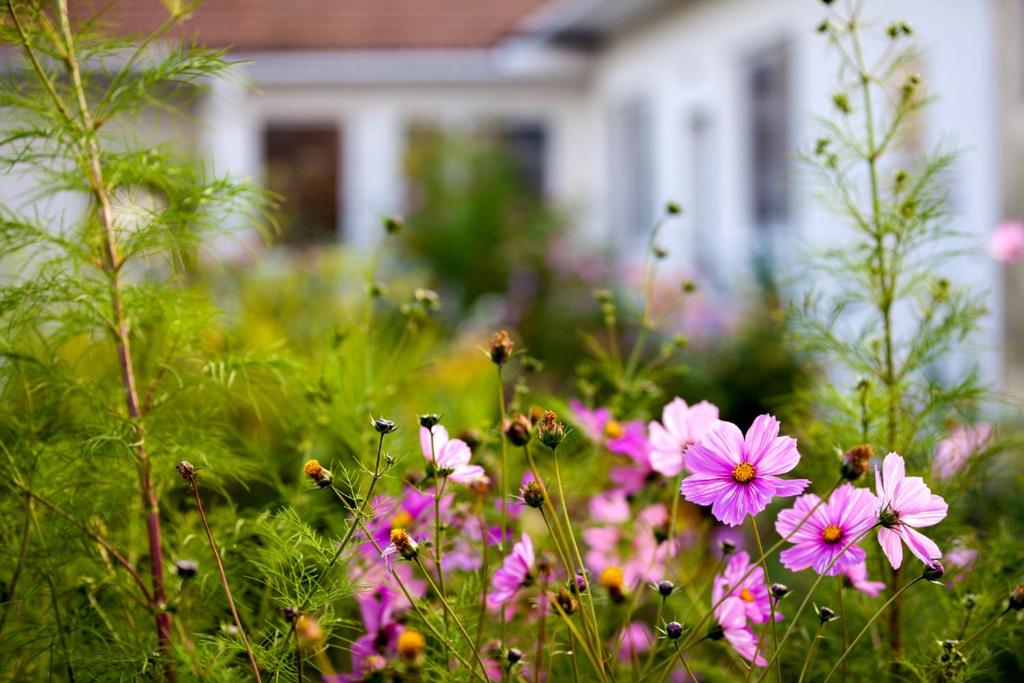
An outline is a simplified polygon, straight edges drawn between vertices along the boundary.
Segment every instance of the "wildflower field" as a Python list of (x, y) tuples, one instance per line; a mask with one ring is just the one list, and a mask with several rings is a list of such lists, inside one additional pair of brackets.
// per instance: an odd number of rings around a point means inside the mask
[[(223, 245), (256, 228), (273, 241), (275, 196), (207, 171), (174, 144), (146, 143), (136, 122), (153, 107), (172, 110), (230, 67), (228, 54), (188, 45), (152, 50), (180, 15), (139, 45), (69, 16), (67, 1), (5, 0), (0, 35), (20, 64), (0, 80), (0, 160), (5, 168), (34, 174), (41, 198), (74, 196), (82, 212), (54, 214), (0, 208), (0, 681), (140, 681), (1010, 681), (1024, 676), (1024, 567), (1020, 405), (950, 359), (970, 349), (985, 312), (980, 296), (942, 275), (947, 260), (978, 245), (948, 229), (945, 183), (957, 157), (940, 150), (909, 159), (893, 149), (935, 93), (912, 71), (916, 35), (906, 23), (862, 22), (856, 8), (809, 2), (820, 36), (840, 57), (830, 115), (794, 163), (816, 181), (847, 239), (805, 264), (796, 301), (770, 290), (740, 315), (744, 322), (699, 331), (690, 311), (702, 305), (701, 282), (662, 283), (663, 242), (686, 207), (670, 201), (648, 235), (641, 288), (607, 277), (596, 290), (562, 273), (547, 283), (545, 308), (532, 317), (483, 323), (451, 300), (431, 264), (449, 255), (430, 239), (431, 217), (385, 217), (371, 256), (325, 250), (294, 254), (259, 250), (226, 264)], [(510, 237), (494, 259), (548, 259), (547, 226), (523, 246)], [(997, 256), (1011, 262), (1022, 250), (1017, 227), (998, 232)], [(132, 203), (141, 191), (160, 201)]]

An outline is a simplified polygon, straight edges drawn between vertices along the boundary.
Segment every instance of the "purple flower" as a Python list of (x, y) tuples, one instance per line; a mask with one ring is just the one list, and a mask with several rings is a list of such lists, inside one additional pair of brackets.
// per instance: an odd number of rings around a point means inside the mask
[(876, 524), (876, 500), (870, 491), (846, 483), (834, 491), (827, 503), (820, 504), (820, 498), (814, 494), (803, 495), (796, 500), (793, 508), (780, 512), (776, 522), (776, 530), (782, 537), (788, 537), (794, 546), (780, 553), (781, 564), (792, 571), (799, 571), (809, 567), (819, 574), (836, 575), (848, 566), (864, 562), (867, 553), (857, 544), (845, 547)]
[(617, 654), (621, 660), (630, 661), (649, 650), (654, 640), (654, 635), (650, 628), (644, 623), (635, 621), (626, 626), (621, 635), (621, 646)]
[(1018, 221), (1008, 220), (1000, 223), (990, 237), (990, 250), (993, 258), (1004, 263), (1012, 263), (1024, 256), (1024, 224)]
[(701, 505), (712, 505), (712, 514), (722, 523), (732, 526), (738, 526), (747, 515), (755, 515), (764, 510), (774, 496), (791, 496), (800, 494), (811, 482), (804, 479), (782, 479), (779, 475), (789, 472), (798, 464), (800, 458), (795, 439), (779, 435), (779, 422), (771, 415), (762, 415), (755, 419), (745, 437), (737, 426), (729, 422), (717, 420), (711, 424), (701, 441), (689, 447), (685, 455), (685, 465), (693, 474), (682, 482), (680, 492), (688, 501)]
[(764, 667), (768, 664), (758, 651), (757, 644), (758, 640), (752, 629), (746, 624), (745, 609), (741, 599), (734, 597), (729, 597), (720, 603), (715, 609), (715, 615), (724, 637), (742, 658), (751, 661), (758, 666)]
[(950, 436), (939, 443), (933, 461), (932, 473), (935, 478), (942, 480), (949, 480), (962, 469), (973, 454), (983, 448), (991, 435), (991, 426), (985, 422), (972, 426), (962, 426), (955, 429)]
[(886, 584), (882, 582), (868, 580), (868, 572), (866, 562), (860, 562), (860, 563), (849, 565), (842, 570), (842, 574), (844, 578), (844, 583), (863, 593), (872, 597), (877, 597), (881, 591), (886, 588)]
[[(445, 426), (437, 424), (430, 429), (421, 426), (420, 433), (421, 449), (426, 460), (431, 463), (445, 476), (453, 482), (466, 485), (472, 484), (486, 477), (484, 469), (477, 465), (469, 465), (472, 454), (471, 450), (465, 442), (459, 439), (450, 439)], [(433, 444), (431, 439), (433, 433)]]
[(365, 660), (376, 655), (383, 656), (393, 652), (398, 637), (403, 630), (403, 626), (393, 618), (396, 607), (396, 593), (385, 586), (378, 586), (366, 596), (359, 599), (359, 607), (366, 633), (354, 641), (351, 646), (352, 666), (353, 673), (362, 673)]
[(935, 525), (947, 515), (948, 505), (939, 495), (933, 495), (921, 477), (906, 477), (904, 458), (896, 453), (889, 453), (884, 460), (880, 471), (876, 465), (876, 493), (878, 497), (878, 519), (881, 527), (878, 532), (878, 539), (883, 551), (895, 570), (902, 565), (903, 553), (902, 544), (905, 543), (912, 553), (926, 563), (941, 558), (942, 554), (938, 547), (931, 539), (917, 531), (916, 528)]
[(611, 452), (636, 458), (647, 456), (648, 446), (644, 426), (641, 421), (619, 422), (612, 417), (609, 409), (605, 407), (590, 409), (574, 398), (569, 404), (572, 412), (572, 419), (592, 442), (603, 445)]
[[(769, 621), (771, 614), (771, 603), (765, 580), (763, 567), (758, 566), (748, 573), (751, 566), (749, 553), (742, 551), (730, 557), (723, 573), (715, 578), (712, 589), (712, 603), (717, 604), (726, 596), (737, 599), (746, 618), (755, 623), (764, 623)], [(775, 615), (777, 621), (782, 619), (782, 615), (776, 610)]]
[(684, 461), (684, 453), (689, 446), (700, 441), (710, 425), (719, 418), (719, 409), (705, 400), (690, 407), (683, 399), (677, 397), (663, 408), (661, 422), (653, 421), (648, 424), (651, 445), (650, 458), (651, 465), (654, 470), (667, 477), (677, 476), (683, 469)]
[(510, 554), (506, 556), (501, 567), (494, 574), (492, 578), (492, 589), (487, 598), (488, 605), (492, 607), (500, 606), (512, 600), (520, 588), (529, 583), (535, 559), (533, 545), (529, 536), (524, 531), (519, 542), (515, 544)]

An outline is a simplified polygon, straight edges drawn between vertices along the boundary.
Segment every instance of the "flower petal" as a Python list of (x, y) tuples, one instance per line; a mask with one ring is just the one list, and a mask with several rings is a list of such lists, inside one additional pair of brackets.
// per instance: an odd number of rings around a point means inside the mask
[(877, 535), (878, 541), (885, 555), (894, 569), (899, 569), (902, 563), (903, 555), (902, 540), (900, 534), (891, 529), (885, 528), (880, 528)]

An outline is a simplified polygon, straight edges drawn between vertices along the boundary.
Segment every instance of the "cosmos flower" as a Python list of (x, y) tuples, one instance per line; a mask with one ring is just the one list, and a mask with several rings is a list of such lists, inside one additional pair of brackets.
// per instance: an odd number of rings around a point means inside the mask
[(720, 415), (717, 407), (704, 400), (690, 407), (683, 399), (677, 397), (663, 408), (661, 422), (651, 421), (648, 425), (650, 445), (650, 461), (653, 469), (666, 477), (673, 477), (682, 472), (684, 463), (684, 453), (688, 446), (699, 442), (708, 428)]
[(729, 422), (717, 420), (711, 424), (701, 441), (689, 447), (685, 455), (685, 465), (693, 474), (682, 482), (680, 492), (688, 501), (701, 505), (712, 505), (712, 515), (726, 525), (738, 526), (747, 515), (755, 515), (764, 510), (774, 496), (791, 496), (800, 494), (811, 482), (804, 479), (782, 479), (779, 475), (789, 472), (798, 464), (800, 457), (794, 438), (779, 435), (779, 422), (771, 415), (762, 415), (755, 419), (745, 437), (737, 426)]
[(857, 544), (846, 546), (865, 533), (878, 521), (875, 512), (877, 503), (870, 491), (846, 483), (834, 491), (828, 501), (821, 505), (818, 495), (809, 494), (799, 497), (792, 508), (779, 513), (776, 523), (776, 531), (795, 545), (780, 553), (781, 564), (792, 571), (799, 571), (810, 567), (819, 574), (836, 575), (848, 566), (864, 562), (867, 553)]
[(528, 534), (524, 532), (520, 541), (515, 544), (510, 554), (506, 556), (501, 567), (494, 574), (492, 578), (492, 588), (487, 598), (488, 605), (492, 607), (499, 606), (512, 600), (520, 588), (528, 584), (531, 579), (531, 574), (535, 560), (533, 544)]
[(587, 547), (585, 558), (587, 567), (597, 575), (610, 567), (620, 568), (625, 586), (630, 589), (664, 574), (667, 560), (674, 555), (672, 547), (678, 547), (680, 539), (676, 537), (675, 544), (668, 543), (662, 532), (667, 528), (669, 513), (665, 504), (656, 504), (642, 509), (637, 513), (635, 523), (629, 527), (623, 524), (604, 524), (583, 529), (583, 539)]
[(590, 409), (574, 398), (569, 404), (572, 414), (572, 419), (591, 442), (603, 445), (613, 453), (630, 456), (634, 458), (647, 456), (648, 446), (644, 426), (641, 421), (619, 422), (613, 418), (609, 409), (605, 407)]
[(621, 646), (618, 652), (619, 659), (629, 662), (647, 652), (654, 641), (654, 635), (651, 629), (645, 624), (635, 620), (626, 627), (621, 634)]
[(740, 656), (758, 666), (764, 667), (768, 664), (758, 651), (758, 640), (752, 629), (746, 624), (745, 610), (742, 600), (735, 597), (729, 597), (720, 603), (715, 609), (715, 615), (724, 637)]
[(368, 594), (359, 599), (359, 608), (366, 632), (351, 644), (352, 667), (353, 673), (363, 672), (364, 660), (375, 655), (386, 656), (394, 651), (397, 640), (403, 630), (401, 623), (395, 620), (396, 602), (396, 593), (385, 586), (377, 586)]
[[(477, 465), (469, 465), (472, 454), (471, 450), (465, 442), (459, 439), (450, 439), (446, 428), (442, 425), (438, 424), (429, 429), (421, 426), (420, 433), (421, 449), (426, 460), (431, 463), (450, 480), (457, 483), (467, 485), (471, 484), (486, 476), (483, 468)], [(433, 433), (433, 444), (431, 440), (431, 433)]]
[(935, 542), (919, 532), (917, 528), (935, 525), (947, 515), (948, 505), (940, 496), (933, 494), (921, 477), (906, 477), (904, 458), (896, 453), (889, 453), (884, 460), (880, 470), (876, 465), (876, 493), (878, 497), (878, 520), (881, 526), (878, 532), (878, 539), (883, 551), (895, 570), (902, 565), (903, 553), (902, 545), (904, 542), (913, 554), (926, 563), (941, 558), (942, 554)]
[(1014, 263), (1024, 256), (1024, 224), (1018, 221), (1007, 220), (1000, 223), (990, 237), (990, 251), (994, 259), (1004, 263)]
[(849, 586), (871, 597), (876, 597), (886, 588), (886, 584), (883, 582), (868, 580), (868, 572), (866, 562), (860, 562), (858, 563), (849, 565), (843, 568), (841, 572), (844, 578), (844, 583)]
[(590, 516), (593, 521), (603, 523), (622, 523), (628, 520), (630, 515), (629, 504), (623, 492), (615, 490), (603, 493), (590, 498), (588, 505)]
[(953, 430), (949, 437), (941, 441), (936, 450), (932, 465), (933, 476), (939, 479), (947, 481), (964, 468), (971, 456), (984, 447), (991, 434), (991, 426), (985, 422), (974, 425), (960, 426)]
[[(712, 590), (712, 603), (717, 604), (727, 597), (737, 599), (745, 618), (755, 623), (764, 623), (769, 621), (771, 614), (771, 601), (765, 581), (764, 568), (758, 565), (750, 572), (751, 563), (749, 554), (743, 551), (731, 556), (723, 572), (714, 579)], [(776, 610), (775, 615), (777, 621), (782, 619), (782, 615)]]

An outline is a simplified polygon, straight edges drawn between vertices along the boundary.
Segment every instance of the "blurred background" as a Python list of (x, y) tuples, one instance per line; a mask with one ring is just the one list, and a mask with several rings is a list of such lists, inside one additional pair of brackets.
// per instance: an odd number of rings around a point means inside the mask
[[(803, 292), (800, 269), (814, 249), (841, 238), (844, 227), (816, 201), (816, 188), (794, 157), (815, 144), (818, 116), (829, 115), (838, 64), (814, 29), (824, 14), (817, 0), (206, 0), (171, 37), (227, 49), (238, 61), (234, 76), (181, 104), (185, 118), (152, 113), (142, 136), (185, 146), (218, 173), (245, 177), (278, 194), (279, 237), (268, 246), (256, 235), (216, 246), (216, 287), (242, 294), (243, 312), (259, 309), (263, 318), (250, 332), (302, 341), (301, 315), (316, 316), (347, 270), (368, 262), (381, 236), (381, 217), (400, 212), (410, 226), (391, 262), (396, 272), (419, 272), (439, 292), (450, 327), (510, 325), (520, 331), (530, 351), (556, 367), (571, 369), (579, 353), (575, 330), (601, 324), (593, 289), (640, 290), (647, 237), (667, 201), (678, 201), (686, 211), (658, 240), (669, 254), (659, 267), (657, 305), (670, 332), (684, 333), (702, 358), (689, 381), (710, 391), (726, 385), (736, 401), (766, 385), (785, 393), (803, 372), (773, 328), (778, 304)], [(1024, 389), (1024, 270), (992, 260), (986, 241), (1001, 219), (1024, 218), (1024, 0), (908, 0), (867, 4), (880, 38), (892, 19), (906, 19), (915, 29), (924, 54), (906, 69), (922, 74), (937, 102), (900, 150), (908, 160), (935, 144), (961, 151), (949, 195), (954, 227), (974, 245), (952, 267), (950, 275), (987, 293), (990, 313), (980, 339), (954, 363), (979, 367), (985, 378), (1008, 390)], [(72, 4), (118, 31), (141, 34), (159, 27), (172, 0), (81, 1)], [(33, 181), (7, 176), (0, 188), (0, 201), (19, 205)], [(684, 300), (679, 284), (692, 278), (699, 290)]]

